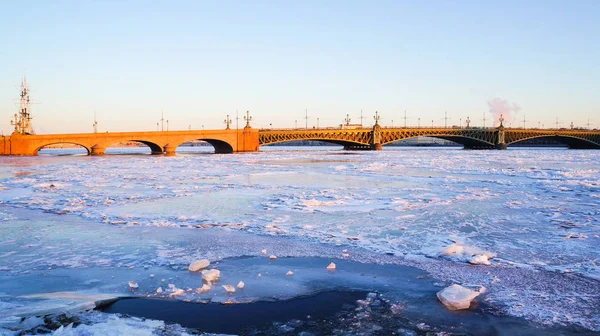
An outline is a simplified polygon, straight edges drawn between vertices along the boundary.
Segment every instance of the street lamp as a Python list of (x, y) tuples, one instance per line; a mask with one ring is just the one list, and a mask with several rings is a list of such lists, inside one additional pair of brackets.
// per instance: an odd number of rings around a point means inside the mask
[(420, 116), (418, 119), (418, 128), (420, 128)]
[(156, 125), (157, 129), (157, 133), (159, 130), (159, 122), (157, 122)]
[(297, 129), (298, 128), (297, 123), (299, 121), (295, 120), (295, 129)]
[(319, 128), (319, 119), (317, 116), (317, 126), (316, 126), (318, 130)]
[(169, 120), (166, 120), (167, 126), (167, 131), (169, 131)]

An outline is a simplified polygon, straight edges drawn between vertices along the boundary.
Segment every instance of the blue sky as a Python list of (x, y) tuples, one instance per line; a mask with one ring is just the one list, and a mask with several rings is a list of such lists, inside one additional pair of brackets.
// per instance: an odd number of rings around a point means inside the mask
[(400, 125), (406, 109), (409, 125), (416, 125), (419, 117), (422, 125), (443, 125), (444, 110), (455, 125), (469, 117), (474, 125), (481, 125), (483, 117), (492, 118), (488, 102), (498, 98), (520, 109), (511, 115), (513, 125), (525, 117), (529, 125), (553, 125), (557, 116), (564, 127), (572, 122), (583, 127), (590, 117), (593, 126), (600, 127), (600, 1), (530, 1), (187, 1), (53, 1), (4, 1), (0, 17), (0, 127), (5, 134), (11, 131), (10, 118), (17, 110), (18, 86), (25, 71), (32, 89), (34, 124), (37, 133), (90, 132), (96, 110), (100, 131), (154, 130), (162, 109), (171, 129), (223, 128), (225, 116), (250, 110), (254, 127), (290, 127), (304, 125), (304, 113), (308, 109), (308, 126), (315, 126), (317, 116), (322, 127), (339, 125), (348, 113), (356, 123), (362, 108), (366, 124), (371, 124), (373, 112), (380, 111), (383, 125)]

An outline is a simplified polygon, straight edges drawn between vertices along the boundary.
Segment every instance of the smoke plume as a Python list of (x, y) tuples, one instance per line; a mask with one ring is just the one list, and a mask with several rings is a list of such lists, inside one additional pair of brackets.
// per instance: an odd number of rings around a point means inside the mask
[(506, 123), (512, 120), (514, 114), (518, 113), (521, 109), (519, 105), (515, 103), (511, 103), (506, 100), (497, 97), (487, 101), (489, 107), (489, 111), (493, 116), (494, 121), (494, 125), (498, 126), (500, 122), (499, 120), (501, 116), (504, 120), (506, 126)]

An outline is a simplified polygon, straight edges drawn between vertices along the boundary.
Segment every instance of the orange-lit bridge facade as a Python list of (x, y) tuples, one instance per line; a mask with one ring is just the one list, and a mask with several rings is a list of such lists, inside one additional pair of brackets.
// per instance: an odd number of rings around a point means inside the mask
[(350, 150), (356, 149), (381, 150), (384, 145), (406, 139), (425, 136), (448, 140), (461, 144), (468, 149), (504, 149), (513, 144), (532, 139), (549, 139), (565, 144), (570, 148), (581, 149), (600, 149), (600, 130), (545, 129), (507, 129), (502, 126), (494, 128), (383, 128), (377, 124), (371, 128), (347, 129), (255, 129), (248, 127), (241, 129), (138, 132), (120, 132), (65, 134), (26, 135), (15, 133), (9, 136), (0, 137), (0, 155), (36, 155), (42, 147), (57, 144), (72, 144), (84, 147), (90, 155), (103, 155), (106, 148), (127, 142), (138, 142), (147, 145), (153, 154), (174, 155), (177, 147), (185, 143), (196, 140), (206, 141), (214, 147), (217, 153), (256, 152), (262, 145), (301, 140), (311, 140), (328, 142), (341, 145)]

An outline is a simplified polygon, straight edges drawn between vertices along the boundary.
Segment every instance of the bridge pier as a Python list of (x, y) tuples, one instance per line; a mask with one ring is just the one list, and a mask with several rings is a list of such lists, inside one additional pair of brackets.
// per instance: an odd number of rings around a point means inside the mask
[(95, 145), (91, 147), (91, 153), (89, 153), (93, 156), (96, 156), (105, 155), (105, 148), (99, 146), (99, 145)]
[(167, 144), (164, 148), (164, 154), (167, 156), (174, 156), (176, 155), (175, 150), (176, 152), (176, 147), (173, 146), (169, 144)]
[(507, 149), (507, 145), (505, 139), (505, 129), (503, 125), (502, 124), (503, 119), (502, 118), (500, 119), (501, 123), (500, 126), (496, 129), (495, 136), (496, 139), (495, 144), (496, 149), (501, 150), (505, 150)]

